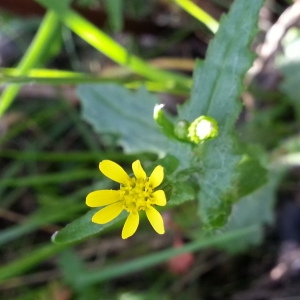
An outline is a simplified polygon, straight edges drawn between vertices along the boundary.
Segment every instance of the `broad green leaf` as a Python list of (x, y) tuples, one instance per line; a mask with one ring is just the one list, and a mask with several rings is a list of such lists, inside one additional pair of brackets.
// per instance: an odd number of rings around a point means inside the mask
[(90, 209), (86, 214), (72, 222), (52, 236), (52, 241), (56, 244), (63, 244), (76, 242), (92, 236), (100, 232), (116, 223), (121, 220), (126, 218), (126, 214), (123, 212), (116, 218), (110, 222), (102, 225), (96, 224), (91, 221), (92, 217), (100, 208)]
[(197, 187), (194, 183), (190, 182), (175, 181), (172, 186), (171, 194), (170, 196), (170, 200), (168, 201), (168, 205), (177, 205), (182, 204), (182, 203), (187, 201), (194, 200), (197, 198)]
[(250, 44), (257, 31), (257, 24), (259, 11), (265, 0), (254, 0), (250, 1), (236, 0), (233, 4), (227, 16), (223, 17), (221, 21), (220, 27), (215, 37), (209, 45), (207, 52), (206, 58), (203, 63), (196, 65), (194, 73), (194, 83), (192, 91), (191, 100), (180, 108), (180, 118), (192, 121), (202, 115), (207, 115), (216, 119), (220, 127), (220, 131), (230, 132), (240, 112), (242, 105), (239, 97), (243, 87), (243, 78), (246, 72), (251, 66), (254, 59), (254, 55), (250, 50)]
[(231, 206), (234, 201), (230, 196), (232, 192), (232, 184), (238, 180), (236, 169), (241, 157), (237, 151), (237, 142), (228, 135), (223, 135), (218, 138), (203, 145), (201, 167), (202, 165), (202, 171), (199, 177), (200, 190), (198, 194), (198, 198), (200, 207), (200, 213), (201, 219), (207, 228), (211, 227), (215, 228), (223, 226), (226, 222), (231, 210)]
[(171, 174), (178, 168), (179, 164), (179, 162), (177, 158), (171, 155), (168, 154), (162, 158), (157, 160), (152, 164), (151, 169), (147, 168), (147, 172), (149, 169), (150, 173), (157, 165), (162, 165), (164, 168), (164, 174), (166, 175)]
[(263, 185), (267, 182), (267, 172), (261, 165), (259, 161), (252, 156), (245, 155), (238, 165), (236, 170), (237, 174), (237, 181), (233, 184), (231, 197), (234, 199), (233, 201), (251, 193), (259, 187)]
[[(242, 106), (239, 97), (243, 87), (243, 78), (247, 70), (252, 66), (254, 56), (248, 48), (257, 30), (257, 24), (259, 11), (263, 4), (263, 0), (246, 1), (242, 0), (235, 0), (228, 15), (222, 18), (219, 29), (214, 40), (210, 43), (205, 60), (201, 66), (197, 63), (194, 74), (194, 85), (192, 91), (191, 99), (179, 109), (179, 118), (191, 122), (201, 115), (206, 115), (215, 119), (219, 127), (219, 136), (215, 139), (207, 142), (195, 148), (199, 150), (199, 161), (193, 162), (201, 166), (202, 171), (199, 177), (200, 191), (198, 195), (199, 203), (199, 213), (206, 228), (214, 229), (223, 226), (226, 222), (231, 210), (232, 203), (237, 202), (240, 193), (233, 193), (233, 188), (239, 180), (242, 174), (238, 172), (238, 167), (243, 157), (239, 141), (232, 133), (236, 121)], [(257, 181), (257, 186), (251, 184), (251, 190), (259, 187), (262, 183)], [(242, 178), (249, 175), (246, 169)]]
[[(170, 180), (167, 176), (166, 183), (169, 184), (169, 189), (170, 191), (168, 196), (167, 192), (168, 205), (178, 205), (183, 203), (187, 201), (195, 200), (197, 199), (197, 195), (199, 191), (199, 186), (196, 181), (197, 175), (201, 170), (200, 168), (186, 168), (177, 172), (170, 176)], [(166, 188), (165, 191), (166, 193)], [(168, 188), (167, 191), (168, 193)]]
[[(261, 150), (256, 148), (247, 149), (235, 136), (225, 136), (203, 145), (202, 154), (205, 159), (201, 162), (202, 170), (199, 177), (200, 189), (198, 195), (200, 206), (200, 215), (204, 224), (207, 229), (212, 229), (223, 226), (226, 222), (231, 212), (232, 205), (244, 196), (251, 193), (267, 182), (267, 172), (261, 165), (259, 158), (261, 158), (262, 154)], [(215, 153), (215, 156), (210, 155), (211, 152)]]
[(233, 207), (232, 214), (228, 222), (222, 230), (229, 231), (244, 228), (255, 225), (259, 226), (260, 230), (254, 234), (251, 234), (239, 240), (233, 245), (229, 243), (223, 245), (224, 248), (232, 252), (237, 252), (247, 248), (251, 244), (258, 244), (263, 239), (263, 226), (272, 223), (274, 219), (273, 210), (276, 199), (276, 189), (282, 177), (283, 172), (279, 170), (272, 170), (269, 175), (269, 182), (265, 185), (250, 195), (244, 197), (237, 203)]
[(93, 126), (96, 132), (101, 133), (110, 133), (119, 136), (119, 143), (124, 149), (125, 153), (144, 152), (142, 151), (153, 152), (160, 154), (165, 153), (167, 143), (167, 139), (159, 130), (157, 125), (152, 118), (154, 105), (157, 103), (157, 97), (151, 94), (144, 89), (133, 92), (119, 86), (111, 84), (104, 84), (100, 85), (80, 85), (77, 91), (82, 105), (82, 115), (85, 120)]

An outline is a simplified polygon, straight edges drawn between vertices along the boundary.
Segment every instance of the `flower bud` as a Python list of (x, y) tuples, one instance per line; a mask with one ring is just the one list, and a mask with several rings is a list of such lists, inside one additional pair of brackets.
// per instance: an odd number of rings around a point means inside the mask
[(200, 116), (200, 117), (193, 121), (189, 127), (188, 130), (188, 136), (189, 140), (197, 144), (204, 141), (204, 140), (209, 139), (215, 138), (218, 134), (218, 125), (215, 119), (212, 118), (208, 116)]
[(190, 125), (190, 123), (184, 120), (181, 120), (176, 124), (174, 128), (174, 132), (175, 136), (181, 140), (185, 141), (189, 141), (188, 136), (188, 129)]

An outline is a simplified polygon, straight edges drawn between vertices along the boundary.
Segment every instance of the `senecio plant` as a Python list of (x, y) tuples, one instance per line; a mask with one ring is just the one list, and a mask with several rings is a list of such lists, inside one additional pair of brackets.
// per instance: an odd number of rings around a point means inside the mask
[[(145, 214), (156, 233), (162, 234), (166, 231), (160, 209), (167, 210), (176, 205), (188, 205), (195, 200), (198, 208), (194, 216), (200, 217), (201, 231), (210, 235), (224, 234), (231, 231), (244, 229), (247, 234), (234, 246), (241, 247), (259, 240), (262, 225), (269, 220), (275, 184), (268, 184), (274, 181), (275, 172), (268, 173), (266, 164), (261, 166), (263, 150), (246, 143), (246, 137), (240, 138), (236, 123), (242, 108), (240, 97), (243, 87), (243, 80), (255, 57), (249, 47), (257, 31), (257, 24), (259, 12), (264, 0), (236, 0), (231, 7), (230, 12), (221, 19), (219, 30), (210, 44), (204, 61), (196, 63), (193, 78), (193, 86), (190, 92), (190, 81), (187, 77), (154, 69), (146, 69), (153, 83), (164, 89), (170, 88), (185, 93), (190, 93), (190, 98), (182, 105), (178, 106), (177, 116), (170, 116), (159, 103), (157, 95), (148, 91), (146, 86), (133, 91), (116, 84), (80, 85), (77, 90), (81, 102), (82, 116), (98, 134), (112, 134), (116, 136), (118, 145), (122, 147), (124, 153), (137, 156), (132, 163), (133, 174), (128, 174), (119, 164), (108, 159), (101, 161), (99, 165), (100, 171), (108, 178), (119, 184), (119, 188), (101, 189), (92, 186), (86, 198), (86, 205), (92, 208), (87, 213), (71, 223), (57, 233), (52, 240), (57, 243), (75, 242), (99, 233), (121, 220), (125, 220), (121, 236), (124, 240), (135, 234), (141, 219), (141, 214)], [(157, 161), (142, 160), (138, 153), (155, 153), (158, 157)], [(137, 61), (134, 56), (131, 61)]]
[[(145, 211), (148, 219), (153, 228), (159, 235), (165, 232), (163, 220), (161, 215), (153, 206), (166, 206), (166, 196), (164, 190), (156, 190), (162, 182), (164, 177), (164, 171), (161, 165), (156, 166), (149, 178), (143, 169), (139, 160), (133, 161), (132, 168), (135, 177), (130, 177), (121, 166), (114, 162), (109, 160), (105, 160), (99, 163), (99, 170), (107, 177), (114, 181), (120, 183), (120, 188), (118, 191), (112, 190), (100, 190), (89, 193), (86, 199), (86, 204), (90, 207), (105, 207), (98, 211), (92, 218), (92, 222), (99, 224), (105, 224), (116, 218), (124, 210), (128, 212), (128, 216), (124, 225), (121, 238), (125, 239), (131, 236), (136, 232), (139, 222), (139, 211)], [(217, 136), (218, 128), (215, 120), (209, 117), (202, 116), (194, 121), (188, 129), (188, 134), (185, 136), (195, 143), (199, 143), (209, 138), (213, 138)]]
[[(139, 211), (145, 211), (148, 219), (153, 228), (159, 235), (165, 232), (163, 220), (161, 215), (154, 207), (155, 205), (160, 206), (165, 206), (167, 202), (164, 190), (156, 190), (162, 183), (164, 176), (164, 171), (161, 165), (156, 166), (148, 178), (139, 160), (134, 161), (132, 165), (134, 176), (130, 177), (121, 166), (114, 162), (109, 160), (105, 160), (99, 163), (99, 170), (107, 177), (121, 185), (119, 191), (113, 190), (100, 190), (94, 191), (88, 194), (86, 200), (86, 204), (90, 207), (106, 207), (99, 210), (92, 218), (92, 222), (99, 224), (105, 224), (118, 217), (123, 210), (128, 211), (128, 216), (124, 225), (121, 238), (125, 239), (131, 236), (136, 232), (139, 222)], [(206, 139), (216, 137), (218, 131), (216, 121), (209, 117), (201, 116), (192, 123), (189, 128), (186, 137), (196, 144), (202, 142)]]

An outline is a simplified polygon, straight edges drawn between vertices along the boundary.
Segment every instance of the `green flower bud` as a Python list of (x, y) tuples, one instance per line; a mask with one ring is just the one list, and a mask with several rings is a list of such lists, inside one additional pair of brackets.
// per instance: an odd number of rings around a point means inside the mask
[(190, 123), (184, 120), (182, 120), (177, 123), (174, 128), (174, 132), (175, 136), (179, 138), (180, 140), (189, 141), (188, 136), (188, 129), (190, 125)]
[(188, 130), (188, 136), (189, 140), (197, 144), (204, 141), (204, 140), (209, 139), (215, 138), (218, 134), (218, 125), (215, 119), (212, 118), (208, 116), (200, 116), (200, 117), (193, 121), (189, 127)]

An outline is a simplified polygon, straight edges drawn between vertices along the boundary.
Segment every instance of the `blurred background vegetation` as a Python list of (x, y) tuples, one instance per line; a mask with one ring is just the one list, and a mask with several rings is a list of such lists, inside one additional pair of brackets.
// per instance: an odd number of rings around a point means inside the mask
[[(249, 142), (257, 143), (269, 153), (271, 159), (288, 170), (278, 185), (271, 201), (272, 211), (269, 216), (263, 241), (259, 244), (242, 247), (244, 251), (233, 251), (226, 241), (211, 242), (210, 247), (201, 244), (178, 256), (159, 251), (165, 249), (170, 251), (194, 240), (199, 231), (194, 204), (177, 206), (163, 212), (168, 233), (162, 236), (154, 235), (149, 225), (142, 222), (137, 235), (128, 240), (121, 240), (119, 223), (91, 239), (72, 245), (51, 243), (51, 236), (70, 222), (88, 211), (85, 202), (86, 195), (96, 188), (113, 188), (112, 183), (99, 173), (97, 164), (103, 159), (113, 159), (129, 171), (132, 161), (138, 158), (149, 165), (158, 158), (154, 153), (125, 154), (117, 142), (117, 136), (110, 133), (96, 134), (81, 117), (80, 104), (75, 88), (77, 84), (111, 82), (133, 89), (145, 85), (147, 89), (158, 93), (160, 100), (172, 114), (176, 114), (176, 105), (184, 102), (189, 96), (192, 74), (196, 59), (204, 59), (208, 44), (218, 27), (218, 21), (222, 14), (227, 13), (233, 0), (198, 0), (193, 2), (204, 10), (193, 16), (196, 10), (183, 5), (186, 1), (150, 0), (78, 0), (71, 3), (77, 14), (65, 21), (69, 26), (62, 25), (51, 11), (45, 12), (45, 8), (33, 0), (0, 0), (0, 63), (1, 67), (0, 140), (1, 173), (0, 190), (0, 299), (53, 299), (57, 300), (80, 299), (108, 299), (131, 300), (162, 299), (203, 299), (207, 300), (242, 299), (275, 299), (275, 295), (300, 297), (299, 280), (299, 265), (295, 267), (295, 258), (283, 258), (283, 254), (290, 253), (286, 241), (295, 243), (291, 246), (298, 260), (300, 239), (299, 226), (299, 181), (300, 147), (299, 125), (300, 111), (299, 87), (300, 81), (300, 36), (299, 25), (300, 13), (298, 1), (268, 0), (260, 13), (259, 32), (251, 47), (258, 57), (245, 79), (246, 89), (242, 96), (244, 109), (237, 126), (241, 135)], [(120, 45), (136, 56), (131, 62), (131, 70), (125, 69), (126, 57)], [(154, 81), (171, 73), (174, 79), (182, 83), (175, 85)], [(96, 39), (102, 32), (113, 39), (118, 45), (108, 40), (100, 45)], [(276, 277), (279, 263), (284, 263), (286, 270)], [(68, 1), (61, 1), (61, 15)]]

